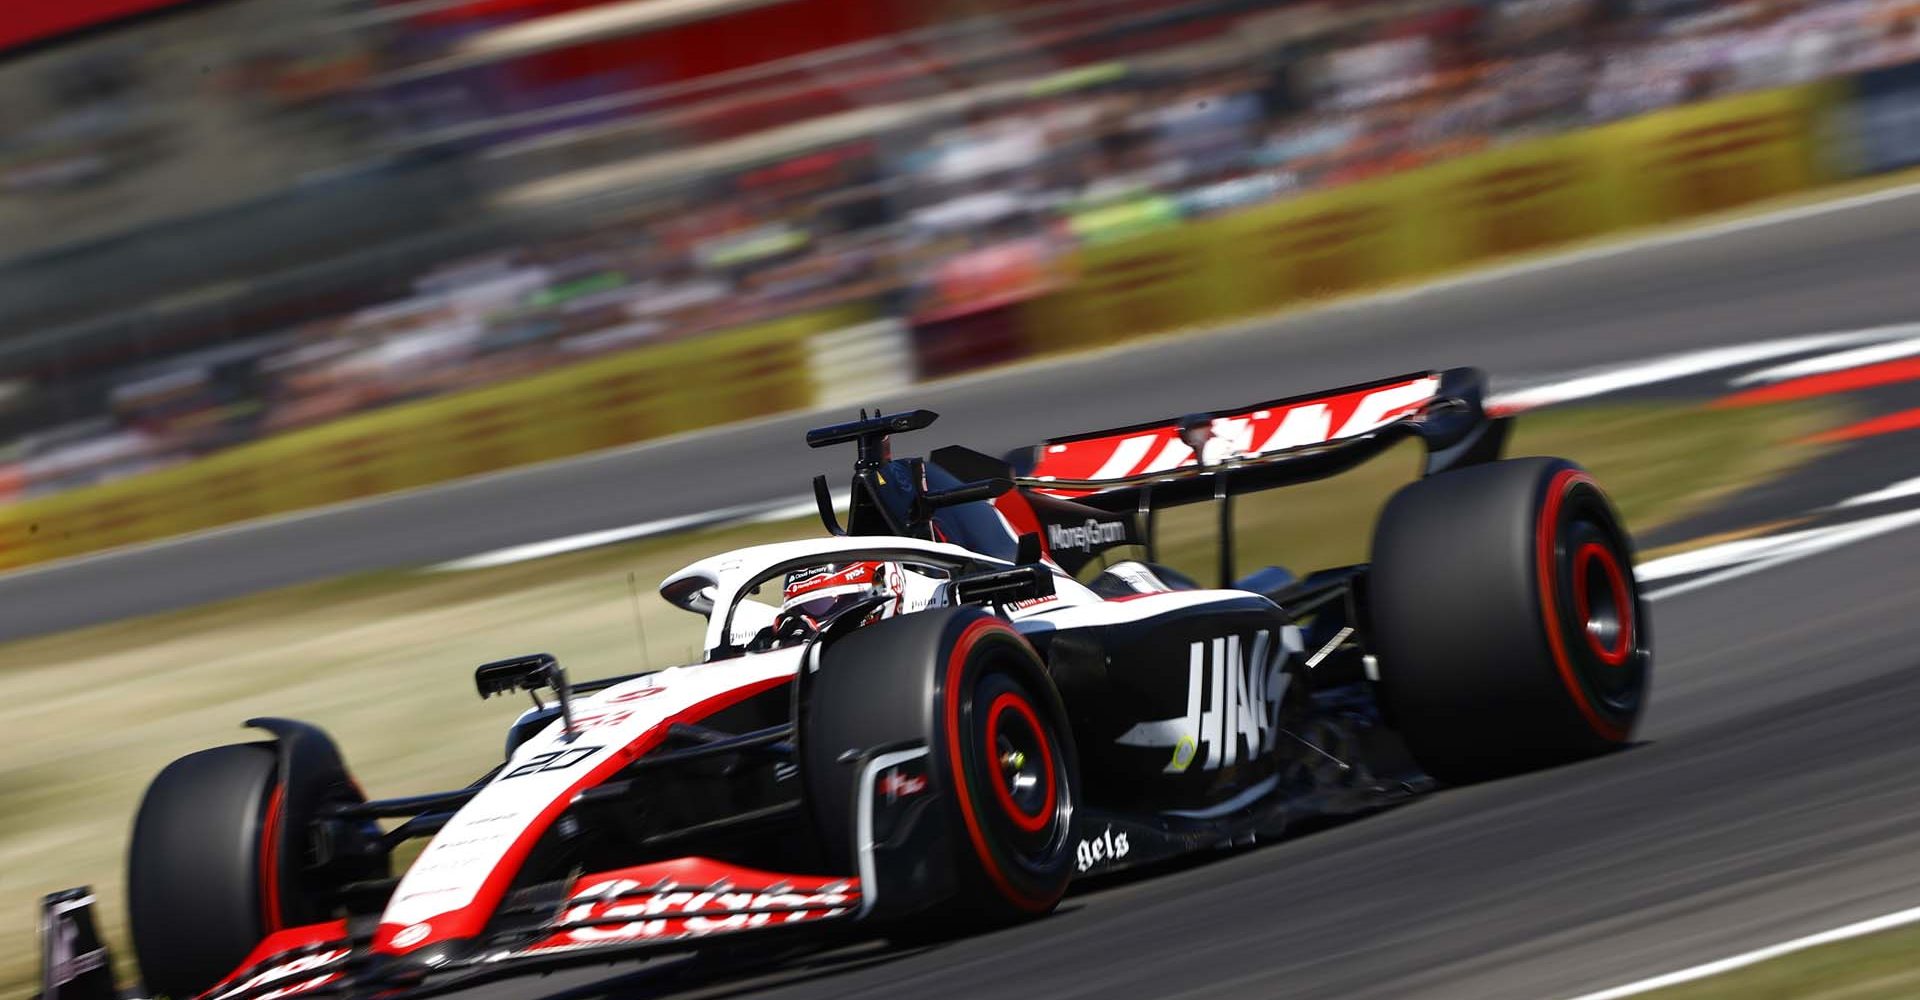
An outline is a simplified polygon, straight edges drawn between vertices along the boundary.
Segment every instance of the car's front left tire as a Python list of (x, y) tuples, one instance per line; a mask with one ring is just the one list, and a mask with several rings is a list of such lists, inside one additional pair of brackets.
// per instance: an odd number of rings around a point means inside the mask
[(169, 764), (149, 785), (136, 818), (129, 850), (127, 891), (130, 929), (144, 984), (150, 993), (184, 1000), (204, 992), (233, 970), (279, 921), (275, 861), (272, 856), (283, 800), (279, 798), (278, 761), (272, 742), (218, 747), (189, 755)]
[(877, 623), (833, 640), (821, 656), (818, 671), (809, 680), (801, 742), (816, 825), (847, 871), (856, 871), (864, 762), (910, 756), (925, 770), (933, 794), (920, 823), (934, 824), (925, 855), (914, 855), (910, 884), (865, 885), (894, 916), (918, 915), (906, 926), (915, 933), (1002, 924), (1047, 913), (1057, 905), (1073, 875), (1071, 826), (1079, 788), (1075, 751), (1064, 707), (1043, 664), (1029, 643), (1004, 620), (970, 607), (926, 611)]

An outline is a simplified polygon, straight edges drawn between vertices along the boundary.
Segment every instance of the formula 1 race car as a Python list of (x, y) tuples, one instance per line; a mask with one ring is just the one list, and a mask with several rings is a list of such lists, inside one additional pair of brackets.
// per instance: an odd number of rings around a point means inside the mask
[[(128, 870), (129, 924), (148, 992), (176, 997), (415, 996), (564, 964), (752, 941), (755, 949), (819, 942), (835, 926), (888, 936), (954, 932), (1045, 915), (1078, 878), (1279, 836), (1296, 822), (1377, 810), (1443, 782), (1471, 781), (1608, 752), (1628, 742), (1648, 691), (1650, 641), (1626, 533), (1598, 485), (1568, 461), (1500, 458), (1508, 423), (1484, 414), (1480, 373), (1460, 368), (1046, 442), (1003, 459), (951, 446), (923, 458), (892, 458), (890, 438), (935, 422), (920, 409), (810, 431), (810, 446), (855, 445), (857, 456), (844, 526), (821, 476), (814, 483), (826, 537), (727, 551), (677, 571), (659, 586), (665, 600), (706, 620), (701, 663), (576, 683), (546, 654), (479, 666), (479, 695), (531, 691), (535, 705), (509, 727), (502, 761), (462, 790), (368, 801), (320, 729), (284, 719), (252, 719), (271, 739), (201, 751), (170, 764), (149, 786), (134, 826)], [(1232, 564), (1235, 497), (1336, 474), (1412, 437), (1426, 446), (1423, 475), (1389, 500), (1373, 534), (1370, 563), (1295, 576), (1271, 566), (1240, 576)], [(1154, 560), (1157, 513), (1197, 501), (1219, 505), (1219, 582), (1208, 588)], [(101, 978), (84, 892), (48, 897), (49, 994), (78, 996)], [(404, 875), (389, 871), (396, 847), (431, 838)]]

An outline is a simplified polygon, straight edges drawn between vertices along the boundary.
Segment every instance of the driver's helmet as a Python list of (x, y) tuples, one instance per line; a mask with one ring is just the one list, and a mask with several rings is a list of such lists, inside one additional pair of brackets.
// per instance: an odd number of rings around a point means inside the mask
[(878, 561), (861, 561), (808, 568), (789, 572), (785, 578), (784, 597), (779, 616), (780, 624), (798, 618), (816, 631), (843, 610), (870, 597), (878, 596), (886, 598), (867, 618), (867, 623), (894, 616), (902, 610), (905, 593), (904, 572), (898, 563)]

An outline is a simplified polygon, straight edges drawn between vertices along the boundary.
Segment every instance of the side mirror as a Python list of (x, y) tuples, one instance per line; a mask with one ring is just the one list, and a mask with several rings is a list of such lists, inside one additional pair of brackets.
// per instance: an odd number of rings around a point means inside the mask
[[(543, 687), (551, 689), (556, 693), (565, 721), (565, 726), (570, 738), (575, 732), (574, 718), (571, 709), (571, 692), (567, 677), (557, 658), (547, 653), (537, 653), (486, 663), (475, 669), (475, 686), (483, 699), (518, 690), (534, 692)], [(536, 706), (545, 708), (535, 693), (533, 699)]]
[(929, 492), (923, 495), (923, 500), (930, 508), (940, 508), (964, 503), (994, 499), (1012, 490), (1015, 484), (1009, 479), (994, 477), (960, 485), (946, 490)]
[(916, 522), (924, 522), (938, 509), (971, 502), (991, 500), (1011, 491), (1015, 485), (1009, 478), (992, 477), (960, 485), (944, 490), (923, 493), (916, 499), (910, 518)]
[(996, 608), (1055, 595), (1054, 577), (1049, 569), (1040, 565), (1024, 565), (1010, 569), (966, 576), (955, 579), (950, 586), (954, 603), (966, 605), (990, 605)]

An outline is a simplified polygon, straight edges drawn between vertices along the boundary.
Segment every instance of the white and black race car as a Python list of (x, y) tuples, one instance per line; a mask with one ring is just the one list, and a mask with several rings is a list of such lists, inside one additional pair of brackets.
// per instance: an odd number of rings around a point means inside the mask
[[(1599, 487), (1575, 465), (1555, 459), (1498, 460), (1508, 426), (1482, 412), (1480, 374), (1461, 368), (1047, 442), (1004, 459), (950, 446), (923, 458), (891, 458), (889, 436), (933, 423), (927, 410), (880, 416), (810, 432), (810, 446), (857, 445), (846, 525), (816, 479), (826, 537), (729, 551), (677, 571), (659, 587), (664, 599), (707, 620), (701, 663), (572, 684), (551, 656), (531, 655), (478, 668), (480, 695), (527, 690), (536, 704), (509, 728), (503, 760), (459, 791), (369, 801), (323, 731), (285, 719), (252, 719), (270, 738), (196, 753), (170, 764), (150, 785), (133, 828), (128, 875), (130, 927), (148, 992), (176, 997), (417, 996), (562, 964), (752, 940), (774, 949), (832, 938), (831, 927), (888, 935), (1022, 920), (1050, 912), (1076, 878), (1278, 836), (1298, 821), (1374, 810), (1430, 788), (1604, 753), (1627, 743), (1647, 693), (1651, 645), (1626, 533)], [(1374, 531), (1371, 563), (1294, 576), (1271, 565), (1240, 577), (1232, 567), (1234, 497), (1335, 474), (1411, 437), (1426, 444), (1425, 474), (1390, 499)], [(1219, 582), (1210, 588), (1153, 561), (1156, 512), (1196, 501), (1219, 505)], [(64, 997), (107, 993), (81, 892), (49, 897), (49, 991)], [(394, 850), (416, 837), (429, 842), (403, 874), (391, 872)]]

